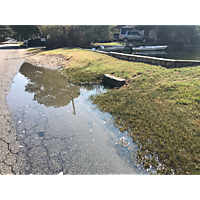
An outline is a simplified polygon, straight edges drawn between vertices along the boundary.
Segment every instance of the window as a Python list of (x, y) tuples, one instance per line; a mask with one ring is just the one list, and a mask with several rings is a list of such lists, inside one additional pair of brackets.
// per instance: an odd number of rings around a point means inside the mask
[(121, 33), (122, 34), (126, 34), (126, 30), (122, 30)]
[(137, 32), (132, 32), (132, 35), (141, 35)]

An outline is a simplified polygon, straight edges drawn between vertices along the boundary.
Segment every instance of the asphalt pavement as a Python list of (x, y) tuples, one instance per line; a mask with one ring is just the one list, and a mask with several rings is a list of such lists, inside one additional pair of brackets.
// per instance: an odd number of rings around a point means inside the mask
[(23, 61), (20, 55), (20, 51), (19, 46), (18, 44), (2, 44), (4, 45), (0, 45), (0, 85), (1, 83), (0, 90), (0, 145), (0, 174), (18, 174), (19, 172), (19, 168), (18, 164), (17, 159), (18, 148), (19, 146), (16, 140), (16, 132), (14, 124), (12, 119), (12, 115), (9, 109), (7, 104), (6, 97), (9, 92), (12, 81), (15, 76), (19, 70), (20, 66), (22, 65)]
[[(120, 155), (120, 147), (116, 149), (118, 139), (105, 125), (103, 121), (96, 116), (97, 115), (84, 101), (83, 97), (79, 98), (76, 97), (75, 103), (76, 109), (76, 115), (70, 113), (71, 103), (69, 103), (68, 107), (50, 108), (45, 104), (39, 107), (39, 104), (34, 101), (28, 99), (28, 92), (24, 92), (24, 85), (17, 101), (17, 94), (10, 107), (8, 107), (7, 97), (8, 93), (12, 93), (11, 84), (15, 81), (24, 82), (22, 75), (16, 76), (20, 68), (24, 61), (21, 57), (17, 44), (8, 44), (6, 45), (0, 45), (0, 81), (1, 85), (0, 90), (1, 97), (0, 104), (0, 174), (67, 174), (140, 174), (140, 171), (133, 167), (134, 163), (131, 165), (127, 159)], [(37, 83), (37, 88), (32, 84), (33, 88), (39, 89), (43, 92), (43, 87), (38, 87), (40, 80), (44, 87), (44, 77), (38, 78), (41, 74), (47, 73), (47, 78), (51, 77), (50, 72), (46, 70), (39, 73), (41, 69), (35, 69), (37, 77), (32, 77), (33, 83)], [(52, 78), (48, 83), (52, 82), (56, 84), (61, 88), (62, 84), (66, 85), (65, 80), (60, 77), (58, 82), (58, 78), (54, 78), (56, 73), (53, 73)], [(14, 118), (9, 108), (16, 112)], [(47, 85), (51, 88), (50, 93), (54, 86)], [(60, 95), (63, 90), (58, 90)], [(30, 66), (25, 69), (30, 70)], [(18, 111), (18, 106), (21, 109)]]

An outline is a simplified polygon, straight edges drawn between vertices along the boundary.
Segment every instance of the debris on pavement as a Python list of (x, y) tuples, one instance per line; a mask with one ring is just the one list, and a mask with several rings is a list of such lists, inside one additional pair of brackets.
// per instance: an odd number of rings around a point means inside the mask
[(127, 138), (123, 137), (119, 139), (122, 141), (118, 143), (121, 144), (123, 146), (128, 146), (130, 144), (127, 142), (126, 141)]

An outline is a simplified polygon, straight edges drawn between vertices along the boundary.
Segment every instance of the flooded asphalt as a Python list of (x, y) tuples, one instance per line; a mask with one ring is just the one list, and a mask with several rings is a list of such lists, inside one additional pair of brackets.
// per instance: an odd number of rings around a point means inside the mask
[[(61, 173), (66, 174), (148, 174), (148, 172), (141, 169), (141, 166), (132, 159), (132, 153), (137, 147), (126, 134), (121, 132), (111, 124), (111, 116), (98, 110), (88, 99), (91, 94), (104, 92), (107, 90), (101, 85), (97, 85), (81, 86), (70, 83), (66, 79), (62, 77), (58, 71), (37, 67), (25, 62), (21, 67), (19, 72), (14, 79), (9, 93), (7, 97), (7, 102), (12, 113), (17, 133), (17, 140), (19, 143), (18, 159), (20, 160), (20, 169), (19, 174), (57, 174)], [(122, 141), (125, 142), (123, 146)]]

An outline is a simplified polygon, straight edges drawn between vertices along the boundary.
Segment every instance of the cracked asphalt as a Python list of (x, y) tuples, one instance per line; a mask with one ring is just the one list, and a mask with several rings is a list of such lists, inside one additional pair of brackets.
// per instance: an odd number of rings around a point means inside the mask
[[(61, 76), (59, 72), (33, 66), (25, 63), (21, 56), (21, 50), (16, 48), (18, 46), (12, 44), (12, 47), (0, 45), (0, 77), (1, 83), (0, 92), (1, 96), (0, 107), (0, 174), (4, 175), (9, 174), (13, 175), (16, 174), (22, 175), (35, 174), (75, 174), (142, 174), (129, 157), (128, 146), (122, 149), (121, 145), (118, 145), (119, 139), (106, 125), (105, 121), (99, 118), (98, 113), (92, 109), (85, 99), (84, 92), (76, 85), (71, 85)], [(71, 96), (65, 94), (70, 92)], [(71, 100), (73, 95), (74, 102)], [(72, 112), (73, 108), (77, 110)]]
[(7, 105), (6, 98), (7, 94), (9, 93), (10, 87), (11, 84), (13, 79), (19, 70), (19, 69), (23, 62), (20, 55), (20, 49), (17, 49), (18, 44), (8, 44), (4, 45), (0, 45), (0, 85), (1, 83), (0, 92), (0, 147), (0, 174), (18, 174), (19, 172), (19, 166), (17, 160), (17, 156), (19, 144), (16, 140), (16, 132), (14, 124), (12, 119), (12, 115)]

